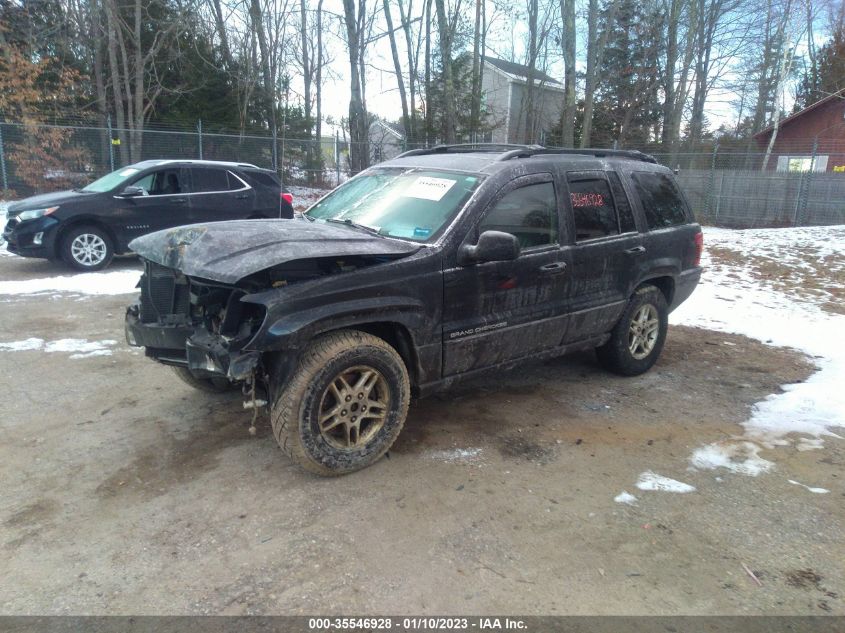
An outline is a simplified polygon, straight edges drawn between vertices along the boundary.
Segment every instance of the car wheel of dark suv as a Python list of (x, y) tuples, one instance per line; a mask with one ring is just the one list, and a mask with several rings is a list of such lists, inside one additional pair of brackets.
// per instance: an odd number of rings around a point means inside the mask
[(108, 266), (114, 256), (113, 242), (106, 232), (95, 226), (85, 225), (72, 228), (63, 238), (61, 248), (61, 255), (63, 260), (74, 269), (88, 272), (100, 270)]
[(407, 370), (401, 356), (382, 339), (360, 331), (343, 330), (316, 338), (303, 353), (298, 367), (284, 386), (274, 395), (271, 419), (274, 434), (280, 446), (291, 459), (304, 469), (323, 476), (341, 475), (367, 467), (384, 455), (400, 433), (406, 417), (410, 398), (410, 388)]
[(657, 361), (665, 342), (668, 326), (668, 310), (666, 300), (662, 292), (653, 285), (644, 285), (636, 291), (619, 321), (612, 331), (610, 339), (603, 345), (596, 349), (598, 358), (603, 367), (615, 373), (628, 376), (638, 375), (647, 371)]

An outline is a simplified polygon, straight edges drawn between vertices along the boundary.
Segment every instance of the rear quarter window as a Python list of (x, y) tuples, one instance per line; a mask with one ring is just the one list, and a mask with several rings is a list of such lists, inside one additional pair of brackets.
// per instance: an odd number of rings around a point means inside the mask
[(631, 176), (635, 190), (641, 201), (648, 229), (656, 229), (684, 224), (688, 222), (686, 206), (678, 188), (673, 179), (667, 174), (651, 172), (633, 172)]
[(255, 183), (268, 187), (279, 187), (281, 183), (275, 175), (266, 172), (254, 171), (244, 171), (243, 173), (247, 178)]

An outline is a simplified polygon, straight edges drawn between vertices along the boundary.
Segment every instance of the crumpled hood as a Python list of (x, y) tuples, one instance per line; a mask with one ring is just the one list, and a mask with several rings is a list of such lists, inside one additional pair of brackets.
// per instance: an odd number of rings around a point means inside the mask
[(150, 261), (182, 271), (185, 275), (232, 284), (252, 274), (289, 261), (322, 257), (341, 257), (357, 255), (405, 256), (416, 252), (421, 247), (402, 241), (368, 234), (355, 228), (301, 219), (229, 221), (190, 225), (156, 232), (135, 239), (129, 245), (132, 250)]

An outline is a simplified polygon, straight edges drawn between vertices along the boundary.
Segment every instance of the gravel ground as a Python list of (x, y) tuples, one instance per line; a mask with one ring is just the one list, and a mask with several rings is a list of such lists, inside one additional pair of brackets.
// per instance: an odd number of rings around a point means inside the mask
[[(293, 468), (275, 444), (266, 418), (252, 437), (239, 398), (197, 393), (123, 343), (123, 310), (132, 295), (0, 295), (0, 374), (5, 394), (0, 433), (0, 579), (0, 603), (4, 614), (295, 614), (318, 613), (745, 614), (845, 614), (845, 549), (843, 545), (845, 441), (831, 440), (820, 450), (779, 449), (760, 453), (777, 465), (772, 472), (755, 477), (689, 469), (694, 448), (740, 435), (751, 406), (786, 383), (802, 381), (814, 371), (811, 358), (741, 337), (692, 328), (672, 327), (661, 362), (645, 376), (624, 379), (601, 372), (591, 354), (576, 355), (475, 382), (412, 404), (409, 422), (389, 457), (364, 471), (338, 479), (320, 479)], [(0, 257), (0, 282), (69, 274), (51, 263)], [(639, 490), (635, 482), (648, 471), (694, 486), (690, 493)], [(114, 270), (139, 269), (137, 261), (121, 259)], [(631, 505), (613, 500), (624, 491), (638, 499)], [(830, 491), (818, 495), (788, 480)]]

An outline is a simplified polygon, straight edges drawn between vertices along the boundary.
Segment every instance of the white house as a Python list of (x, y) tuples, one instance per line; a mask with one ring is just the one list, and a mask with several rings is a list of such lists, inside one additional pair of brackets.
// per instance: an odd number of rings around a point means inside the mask
[[(521, 143), (525, 141), (526, 111), (527, 107), (526, 90), (529, 67), (495, 58), (483, 56), (482, 96), (489, 113), (487, 122), (494, 127), (484, 140), (488, 142), (501, 143)], [(534, 70), (534, 105), (533, 109), (536, 114), (536, 132), (535, 140), (540, 143), (545, 142), (545, 137), (559, 121), (564, 101), (564, 87), (559, 81), (539, 70)]]

